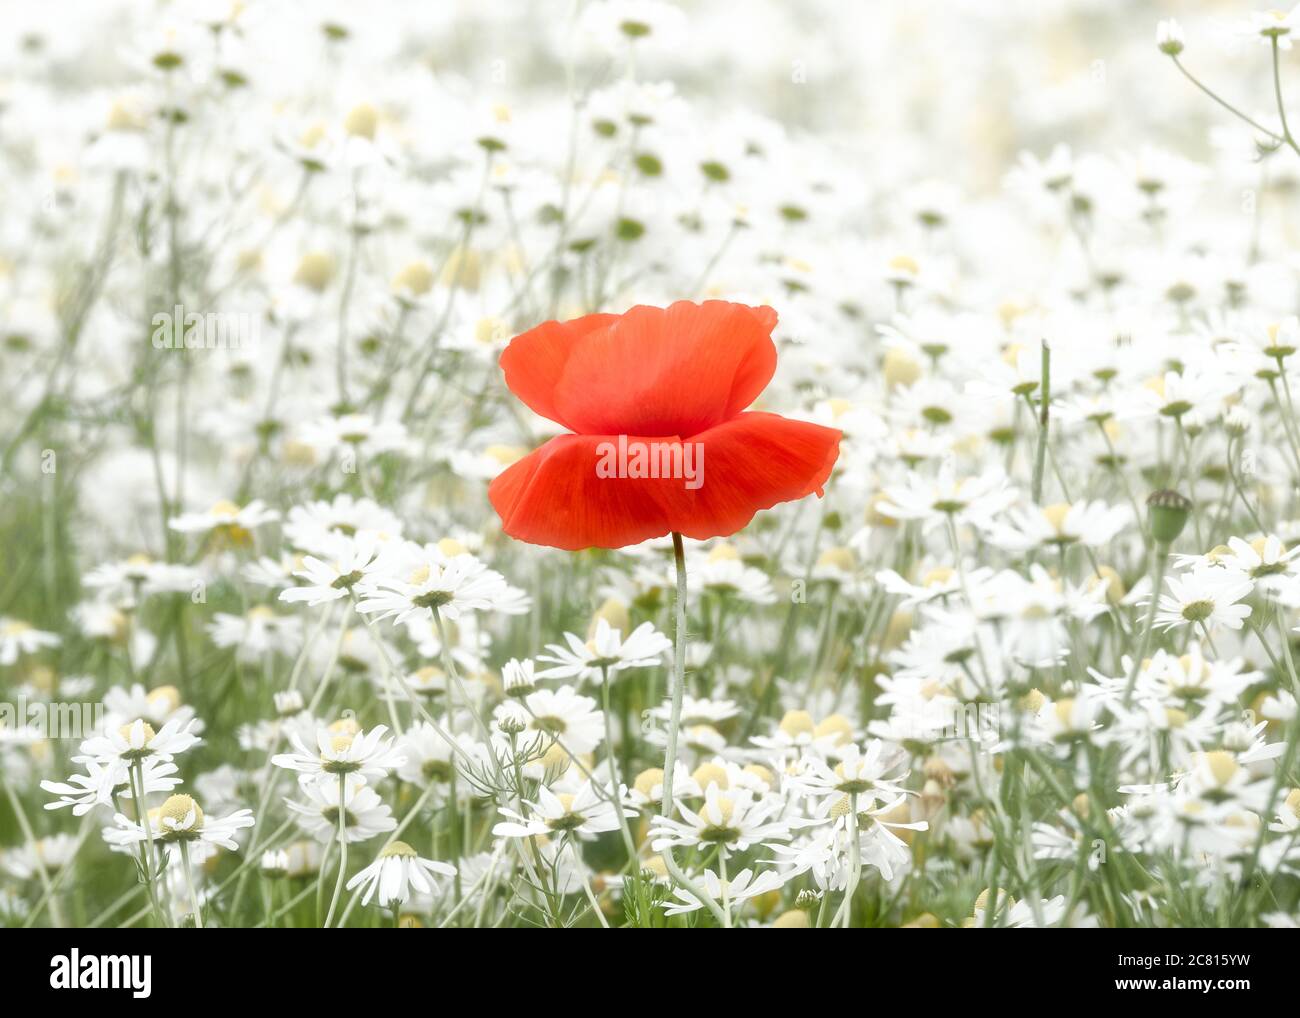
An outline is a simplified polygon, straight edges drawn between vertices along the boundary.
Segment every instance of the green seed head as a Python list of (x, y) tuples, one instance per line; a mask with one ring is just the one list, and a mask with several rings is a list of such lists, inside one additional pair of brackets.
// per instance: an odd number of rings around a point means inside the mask
[(1192, 504), (1188, 498), (1172, 490), (1162, 490), (1154, 493), (1148, 497), (1149, 519), (1152, 535), (1158, 544), (1170, 544), (1180, 535), (1186, 524)]

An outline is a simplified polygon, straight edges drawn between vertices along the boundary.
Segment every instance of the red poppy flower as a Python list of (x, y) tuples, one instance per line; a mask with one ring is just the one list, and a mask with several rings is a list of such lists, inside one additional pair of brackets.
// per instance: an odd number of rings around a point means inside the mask
[[(551, 440), (497, 476), (488, 492), (507, 534), (522, 541), (565, 549), (622, 547), (676, 531), (697, 540), (729, 535), (745, 527), (757, 511), (822, 491), (838, 455), (840, 431), (763, 412), (744, 412), (772, 379), (778, 357), (770, 334), (778, 319), (773, 309), (718, 301), (678, 302), (666, 308), (637, 305), (622, 315), (594, 314), (567, 322), (547, 322), (514, 338), (499, 358), (507, 386), (530, 408), (574, 432)], [(614, 463), (628, 449), (649, 454), (629, 463)]]

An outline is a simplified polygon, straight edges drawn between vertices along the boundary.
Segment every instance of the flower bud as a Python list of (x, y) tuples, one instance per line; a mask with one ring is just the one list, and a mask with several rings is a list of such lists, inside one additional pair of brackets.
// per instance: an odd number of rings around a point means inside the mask
[(1172, 57), (1178, 56), (1184, 50), (1184, 35), (1180, 25), (1175, 19), (1166, 19), (1159, 22), (1157, 26), (1156, 37), (1156, 43), (1160, 52)]

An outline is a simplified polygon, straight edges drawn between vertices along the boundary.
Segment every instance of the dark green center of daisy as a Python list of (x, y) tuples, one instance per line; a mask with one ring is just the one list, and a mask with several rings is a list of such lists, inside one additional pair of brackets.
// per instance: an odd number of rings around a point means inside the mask
[(335, 589), (349, 589), (362, 579), (363, 575), (360, 571), (355, 570), (338, 577), (329, 585)]
[(715, 843), (730, 843), (739, 839), (740, 833), (737, 829), (723, 825), (708, 825), (701, 831), (699, 837), (702, 842)]

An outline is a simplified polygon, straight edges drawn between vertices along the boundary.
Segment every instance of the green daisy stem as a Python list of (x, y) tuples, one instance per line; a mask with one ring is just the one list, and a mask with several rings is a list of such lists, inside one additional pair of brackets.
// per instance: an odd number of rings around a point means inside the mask
[(149, 816), (141, 761), (137, 759), (130, 764), (129, 771), (136, 819), (142, 824), (146, 833), (146, 841), (142, 845), (142, 851), (145, 875), (151, 905), (160, 927), (165, 928), (169, 925), (160, 905), (155, 884), (155, 875), (157, 871), (155, 847), (151, 820)]
[[(446, 627), (441, 611), (435, 607), (433, 613), (441, 646), (441, 657), (444, 670), (450, 683), (454, 684), (457, 692), (463, 700), (466, 708), (471, 715), (486, 743), (491, 746), (492, 737), (486, 723), (480, 715), (461, 680), (452, 654)], [(449, 714), (449, 722), (452, 720)]]
[(607, 666), (601, 665), (602, 684), (602, 703), (604, 718), (607, 764), (611, 786), (611, 798), (619, 820), (621, 831), (629, 861), (636, 858), (636, 847), (623, 809), (621, 792), (622, 784), (614, 747), (610, 684)]
[(1032, 497), (1035, 504), (1041, 505), (1044, 472), (1048, 443), (1050, 416), (1050, 347), (1044, 339), (1041, 344), (1040, 397), (1038, 415), (1038, 431), (1032, 480)]
[(48, 871), (44, 863), (40, 846), (20, 801), (8, 780), (0, 772), (0, 784), (3, 784), (4, 790), (21, 831), (31, 849), (37, 875), (41, 884), (44, 896), (43, 900), (48, 901), (53, 925), (61, 928), (64, 924), (62, 915)]
[(726, 852), (724, 847), (718, 852), (720, 885), (721, 891), (721, 907), (724, 917), (724, 928), (732, 928), (731, 907), (730, 909), (728, 878), (726, 863)]
[[(686, 638), (686, 618), (687, 578), (683, 540), (680, 533), (672, 532), (676, 573), (675, 640), (670, 715), (664, 764), (660, 816), (666, 820), (675, 806), (672, 791), (677, 752), (677, 739), (683, 703)], [(728, 918), (714, 900), (694, 883), (682, 870), (674, 858), (671, 845), (665, 844), (661, 854), (668, 872), (677, 884), (705, 905), (718, 923), (725, 928), (728, 924)]]
[(1279, 142), (1284, 140), (1282, 136), (1262, 125), (1228, 102), (1189, 72), (1176, 55), (1171, 55), (1172, 62), (1190, 82), (1220, 106), (1249, 125), (1257, 131), (1269, 136)]
[(345, 833), (346, 821), (345, 796), (346, 772), (339, 772), (338, 840), (340, 851), (340, 855), (338, 875), (330, 905), (325, 919), (324, 928), (329, 928), (332, 923), (341, 893), (346, 875), (348, 851)]
[(204, 928), (204, 922), (200, 902), (191, 867), (187, 841), (183, 838), (179, 841), (180, 855), (185, 877), (186, 885), (190, 895), (196, 928)]
[(851, 924), (852, 902), (859, 881), (861, 868), (860, 841), (858, 822), (857, 793), (850, 793), (849, 819), (850, 853), (850, 868), (842, 902), (833, 925), (848, 928)]

